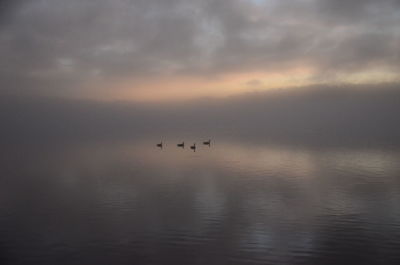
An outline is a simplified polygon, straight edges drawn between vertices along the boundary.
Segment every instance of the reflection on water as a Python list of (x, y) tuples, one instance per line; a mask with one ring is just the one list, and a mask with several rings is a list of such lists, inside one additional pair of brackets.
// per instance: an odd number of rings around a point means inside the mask
[(342, 264), (397, 264), (400, 260), (400, 179), (399, 152), (381, 150), (317, 149), (282, 146), (258, 146), (236, 142), (217, 142), (210, 147), (198, 144), (196, 152), (176, 147), (176, 143), (165, 143), (162, 150), (155, 146), (155, 141), (120, 142), (54, 147), (41, 146), (27, 150), (3, 150), (1, 158), (0, 201), (0, 264)]

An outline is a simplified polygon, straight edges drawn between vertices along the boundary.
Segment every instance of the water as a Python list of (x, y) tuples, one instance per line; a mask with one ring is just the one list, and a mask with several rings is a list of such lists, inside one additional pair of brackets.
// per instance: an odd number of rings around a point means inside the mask
[(162, 151), (155, 146), (157, 140), (119, 141), (28, 146), (1, 151), (0, 205), (0, 260), (1, 264), (213, 264), (400, 264), (400, 151), (387, 149), (333, 148), (265, 144), (259, 145), (242, 141), (217, 141), (209, 147), (200, 145), (196, 151), (177, 148), (174, 142), (168, 142)]

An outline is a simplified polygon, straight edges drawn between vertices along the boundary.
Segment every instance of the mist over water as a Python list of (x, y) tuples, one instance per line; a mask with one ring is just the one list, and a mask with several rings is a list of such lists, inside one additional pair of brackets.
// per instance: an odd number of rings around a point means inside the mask
[[(3, 101), (1, 121), (3, 125), (0, 158), (0, 263), (5, 264), (292, 264), (398, 264), (400, 260), (400, 209), (398, 205), (400, 190), (400, 153), (397, 136), (399, 131), (398, 119), (399, 93), (394, 90), (362, 93), (331, 90), (324, 93), (309, 91), (288, 95), (282, 92), (221, 100), (196, 101), (191, 104), (149, 106), (115, 103), (15, 98)], [(197, 142), (196, 153), (188, 147)], [(185, 140), (185, 149), (175, 145)], [(211, 137), (211, 146), (202, 145)], [(162, 140), (164, 148), (155, 147)]]
[(400, 144), (399, 138), (400, 132), (400, 91), (397, 82), (379, 85), (323, 86), (252, 93), (221, 99), (201, 99), (185, 102), (160, 103), (102, 102), (35, 97), (10, 96), (0, 98), (0, 123), (3, 127), (0, 133), (0, 142), (17, 144), (26, 143), (80, 141), (120, 139), (138, 139), (151, 136), (158, 140), (165, 139), (184, 138), (189, 139), (217, 137), (221, 139), (238, 139), (255, 143), (290, 144), (323, 147), (353, 147), (364, 148), (373, 147), (398, 148)]

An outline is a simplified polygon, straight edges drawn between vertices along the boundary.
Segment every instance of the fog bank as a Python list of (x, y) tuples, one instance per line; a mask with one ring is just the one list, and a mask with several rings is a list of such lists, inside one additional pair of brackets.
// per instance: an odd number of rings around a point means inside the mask
[(398, 84), (384, 84), (386, 85), (364, 86), (311, 87), (294, 90), (290, 89), (248, 94), (222, 99), (202, 99), (189, 102), (154, 104), (147, 104), (120, 102), (107, 103), (90, 101), (32, 97), (4, 97), (0, 99), (1, 142), (6, 143), (15, 143), (52, 141), (56, 142), (72, 140), (119, 139), (139, 139), (150, 136), (157, 139), (202, 137), (215, 139), (238, 138), (262, 143), (275, 142), (328, 146), (355, 145), (368, 147), (377, 145), (400, 146), (398, 138), (400, 134), (400, 92)]

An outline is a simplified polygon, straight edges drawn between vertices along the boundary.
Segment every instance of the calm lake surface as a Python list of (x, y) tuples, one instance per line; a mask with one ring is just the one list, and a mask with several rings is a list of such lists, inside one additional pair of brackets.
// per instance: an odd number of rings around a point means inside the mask
[(118, 141), (53, 145), (38, 145), (1, 151), (0, 207), (0, 264), (185, 264), (400, 264), (400, 151), (372, 148), (318, 148), (314, 147), (266, 144), (258, 145), (241, 141), (224, 141), (216, 139), (210, 146), (201, 146), (194, 152), (187, 148), (176, 148), (177, 141), (168, 141), (162, 151), (155, 146), (158, 140)]

